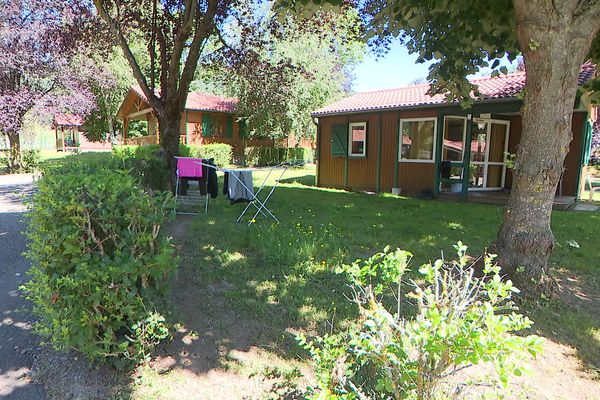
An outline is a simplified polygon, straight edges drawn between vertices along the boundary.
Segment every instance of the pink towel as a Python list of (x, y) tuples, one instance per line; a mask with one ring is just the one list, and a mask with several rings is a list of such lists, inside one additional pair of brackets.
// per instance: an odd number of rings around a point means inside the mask
[(178, 176), (188, 178), (201, 178), (203, 174), (202, 173), (202, 165), (198, 164), (203, 159), (185, 157), (177, 158), (177, 162)]

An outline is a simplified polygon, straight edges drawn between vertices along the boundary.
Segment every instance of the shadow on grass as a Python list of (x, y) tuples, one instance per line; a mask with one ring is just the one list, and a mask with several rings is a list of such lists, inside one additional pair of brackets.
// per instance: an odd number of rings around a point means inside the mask
[(198, 373), (229, 366), (226, 355), (233, 350), (247, 352), (254, 347), (265, 348), (284, 359), (297, 359), (299, 350), (294, 339), (295, 334), (302, 332), (309, 335), (320, 334), (342, 327), (357, 316), (357, 310), (348, 299), (351, 295), (347, 279), (334, 271), (336, 266), (369, 256), (389, 245), (410, 250), (415, 254), (413, 269), (422, 263), (453, 251), (452, 244), (459, 240), (472, 244), (475, 251), (482, 251), (484, 245), (492, 239), (499, 221), (500, 208), (468, 204), (451, 204), (385, 196), (368, 196), (363, 194), (313, 188), (296, 184), (278, 187), (268, 205), (282, 223), (273, 224), (262, 217), (248, 227), (245, 221), (237, 225), (235, 221), (241, 209), (240, 205), (230, 206), (222, 197), (212, 201), (209, 213), (195, 217), (180, 217), (176, 223), (180, 232), (174, 235), (182, 257), (182, 264), (174, 292), (174, 302), (186, 327), (163, 354), (168, 359), (166, 368), (182, 367)]
[(295, 183), (306, 186), (315, 186), (315, 175), (309, 174), (307, 175), (300, 176), (294, 177), (281, 179), (280, 182), (290, 184)]
[[(341, 328), (357, 316), (357, 311), (348, 298), (351, 294), (345, 277), (335, 273), (335, 266), (369, 256), (388, 245), (409, 250), (415, 255), (412, 265), (413, 271), (422, 263), (441, 257), (451, 258), (454, 252), (452, 245), (460, 240), (469, 245), (472, 254), (480, 254), (494, 239), (501, 220), (501, 207), (475, 204), (437, 202), (387, 196), (376, 196), (298, 185), (298, 178), (291, 178), (292, 185), (279, 186), (268, 205), (282, 223), (276, 225), (262, 218), (249, 226), (234, 223), (242, 207), (238, 205), (230, 206), (222, 197), (214, 201), (208, 214), (177, 219), (178, 233), (174, 235), (183, 258), (174, 294), (179, 319), (185, 324), (172, 343), (162, 348), (158, 363), (164, 363), (165, 370), (182, 368), (199, 375), (215, 369), (235, 369), (236, 358), (232, 354), (251, 353), (253, 348), (264, 349), (283, 360), (292, 361), (302, 356), (293, 336), (300, 332), (310, 336)], [(531, 312), (532, 319), (541, 321), (536, 326), (543, 335), (577, 348), (586, 366), (593, 367), (598, 363), (597, 335), (598, 319), (567, 312), (568, 308), (560, 305)], [(556, 217), (557, 237), (569, 237), (574, 226), (588, 226), (584, 216), (563, 213)], [(559, 259), (572, 259), (567, 249), (559, 248), (556, 253)], [(582, 247), (592, 246), (595, 235), (579, 239)], [(575, 269), (583, 268), (591, 259), (587, 256), (576, 261)], [(568, 219), (570, 228), (560, 231)]]

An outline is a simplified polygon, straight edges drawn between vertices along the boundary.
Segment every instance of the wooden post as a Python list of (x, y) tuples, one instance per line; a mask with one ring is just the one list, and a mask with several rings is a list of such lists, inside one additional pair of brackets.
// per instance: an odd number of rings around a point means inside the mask
[(126, 138), (128, 127), (128, 118), (124, 117), (123, 122), (123, 145), (126, 145)]

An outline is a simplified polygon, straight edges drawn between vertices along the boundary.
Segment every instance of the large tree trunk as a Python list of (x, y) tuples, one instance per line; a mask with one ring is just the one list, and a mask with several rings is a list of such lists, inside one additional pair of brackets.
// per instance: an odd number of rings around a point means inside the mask
[(160, 147), (169, 167), (169, 179), (172, 191), (175, 191), (176, 173), (176, 169), (177, 169), (175, 157), (179, 154), (179, 137), (181, 117), (183, 113), (183, 109), (177, 111), (177, 107), (168, 107), (166, 112), (157, 111), (157, 117), (159, 124), (159, 131)]
[(513, 183), (509, 202), (504, 211), (504, 221), (499, 232), (496, 248), (499, 255), (499, 263), (509, 273), (514, 283), (528, 295), (534, 296), (548, 288), (548, 259), (554, 245), (554, 238), (550, 225), (553, 200), (572, 137), (572, 116), (576, 96), (578, 75), (592, 40), (598, 29), (598, 22), (593, 20), (582, 21), (576, 17), (576, 1), (514, 0), (519, 43), (523, 51), (527, 74), (526, 92), (522, 110), (522, 133), (515, 162)]
[(18, 132), (14, 131), (7, 131), (6, 133), (9, 139), (10, 148), (9, 153), (8, 164), (9, 172), (16, 172), (22, 168), (21, 150), (20, 145), (20, 140)]

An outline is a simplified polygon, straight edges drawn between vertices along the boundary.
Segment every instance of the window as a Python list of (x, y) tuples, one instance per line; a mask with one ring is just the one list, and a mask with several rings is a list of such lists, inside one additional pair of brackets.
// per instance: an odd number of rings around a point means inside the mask
[(442, 153), (442, 161), (462, 162), (463, 160), (465, 136), (466, 132), (466, 117), (450, 116), (444, 117), (444, 131)]
[(400, 121), (400, 148), (399, 161), (416, 162), (434, 162), (436, 130), (436, 118), (419, 118), (417, 119), (406, 119)]
[(366, 157), (367, 126), (366, 122), (359, 122), (355, 123), (349, 123), (349, 142), (348, 155), (354, 157)]

